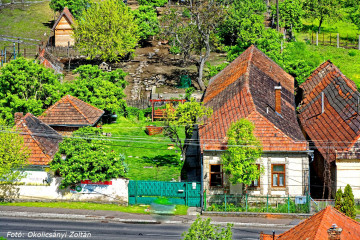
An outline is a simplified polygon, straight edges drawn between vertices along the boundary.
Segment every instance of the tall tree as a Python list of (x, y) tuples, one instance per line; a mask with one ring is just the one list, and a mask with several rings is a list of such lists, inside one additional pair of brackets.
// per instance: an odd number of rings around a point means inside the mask
[(124, 166), (123, 162), (124, 158), (111, 150), (106, 139), (99, 128), (85, 127), (87, 128), (82, 128), (73, 133), (72, 138), (66, 138), (59, 146), (59, 150), (54, 157), (53, 161), (50, 164), (51, 169), (62, 177), (60, 188), (64, 188), (79, 183), (83, 180), (90, 180), (94, 182), (104, 181), (119, 177), (124, 175)]
[(134, 11), (135, 21), (139, 28), (139, 36), (141, 40), (147, 40), (148, 36), (153, 36), (159, 33), (159, 22), (157, 16), (156, 10), (152, 7), (151, 6), (141, 5), (139, 8)]
[(341, 213), (342, 212), (349, 217), (353, 218), (353, 220), (356, 216), (355, 206), (354, 197), (351, 186), (348, 184), (347, 184), (344, 190), (343, 197), (343, 205), (341, 209)]
[[(172, 9), (167, 9), (161, 22), (162, 28), (164, 35), (173, 40), (175, 45), (179, 47), (184, 56), (192, 61), (194, 61), (197, 67), (198, 74), (197, 81), (201, 90), (205, 90), (205, 85), (203, 81), (203, 72), (205, 64), (210, 55), (214, 39), (214, 32), (224, 16), (224, 5), (220, 1), (212, 0), (201, 1), (197, 0), (195, 1), (190, 1), (190, 5), (178, 10)], [(186, 18), (183, 18), (182, 14), (185, 8), (186, 9), (190, 17)]]
[(340, 211), (341, 211), (343, 204), (343, 193), (340, 187), (336, 193), (335, 200), (335, 204), (334, 208)]
[(12, 61), (4, 67), (0, 69), (0, 117), (11, 123), (13, 122), (13, 117), (15, 112), (30, 112), (36, 115), (41, 114), (46, 108), (50, 106), (61, 97), (61, 85), (59, 79), (61, 75), (55, 75), (52, 71), (33, 61), (22, 58), (17, 59)]
[(93, 2), (89, 8), (82, 14), (82, 17), (75, 21), (75, 28), (74, 32), (75, 44), (79, 51), (86, 55), (91, 59), (99, 57), (105, 61), (115, 61), (129, 53), (134, 52), (134, 49), (138, 41), (138, 27), (135, 22), (133, 14), (129, 8), (121, 1), (115, 0), (105, 0), (103, 1)]
[(260, 171), (255, 163), (257, 159), (261, 157), (262, 153), (262, 148), (260, 143), (253, 134), (253, 131), (255, 127), (249, 120), (245, 119), (241, 119), (237, 122), (232, 124), (229, 129), (227, 133), (228, 143), (228, 149), (222, 156), (223, 170), (230, 176), (229, 181), (234, 184), (238, 183), (242, 183), (244, 188), (246, 185), (250, 185), (252, 181), (260, 178), (261, 168)]
[(304, 6), (306, 10), (306, 15), (314, 19), (317, 19), (319, 22), (318, 28), (318, 32), (322, 31), (321, 30), (321, 26), (324, 21), (328, 19), (335, 19), (338, 17), (340, 4), (339, 0), (305, 0)]
[[(185, 160), (185, 155), (187, 146), (186, 139), (191, 139), (194, 127), (197, 124), (202, 124), (201, 118), (205, 116), (210, 117), (213, 112), (211, 108), (206, 108), (203, 104), (198, 102), (193, 98), (188, 102), (181, 104), (175, 108), (170, 104), (166, 104), (166, 113), (164, 133), (167, 136), (172, 140), (181, 151), (183, 160)], [(185, 140), (180, 137), (181, 136), (180, 132), (183, 128), (185, 131)]]
[(20, 135), (20, 134), (13, 130), (8, 126), (6, 124), (4, 120), (0, 119), (0, 181), (7, 183), (5, 184), (0, 184), (0, 202), (6, 200), (11, 200), (16, 193), (12, 184), (15, 180), (19, 181), (23, 175), (21, 170), (26, 163), (30, 155), (30, 151), (24, 146), (24, 139)]

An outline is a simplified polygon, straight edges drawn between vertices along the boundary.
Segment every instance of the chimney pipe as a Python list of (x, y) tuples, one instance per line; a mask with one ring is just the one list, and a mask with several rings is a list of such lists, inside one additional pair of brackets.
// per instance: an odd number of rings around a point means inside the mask
[(324, 108), (324, 92), (322, 92), (321, 95), (321, 114), (324, 113), (325, 109)]
[(328, 234), (328, 240), (341, 240), (341, 235), (342, 229), (337, 227), (337, 226), (338, 225), (334, 224), (327, 230)]
[(23, 116), (23, 112), (16, 112), (14, 115), (15, 126), (19, 121), (20, 121)]
[(280, 86), (275, 86), (275, 111), (280, 114), (281, 114), (281, 91), (282, 87)]

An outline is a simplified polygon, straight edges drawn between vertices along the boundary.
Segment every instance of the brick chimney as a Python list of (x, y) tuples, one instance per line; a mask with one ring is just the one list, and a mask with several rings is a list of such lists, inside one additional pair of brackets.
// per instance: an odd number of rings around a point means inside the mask
[(16, 124), (20, 121), (23, 116), (23, 112), (17, 112), (14, 114), (14, 118), (15, 124)]
[(282, 87), (280, 86), (275, 86), (275, 111), (280, 114), (281, 114), (281, 91)]
[(334, 224), (327, 230), (328, 234), (328, 240), (341, 240), (341, 235), (342, 229), (337, 227), (337, 226), (338, 225)]

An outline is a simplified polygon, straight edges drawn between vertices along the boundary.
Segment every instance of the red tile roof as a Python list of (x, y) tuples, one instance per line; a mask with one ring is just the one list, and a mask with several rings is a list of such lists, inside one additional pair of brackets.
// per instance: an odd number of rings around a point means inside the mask
[[(263, 53), (255, 47), (251, 46), (242, 54), (218, 74), (211, 79), (203, 99), (204, 105), (213, 109), (213, 116), (209, 119), (205, 119), (205, 124), (199, 128), (201, 145), (203, 150), (221, 150), (226, 149), (226, 134), (231, 124), (242, 118), (246, 118), (253, 122), (255, 126), (254, 135), (261, 141), (264, 151), (304, 151), (308, 149), (307, 144), (302, 134), (295, 115), (294, 88), (294, 79)], [(275, 112), (275, 86), (282, 85), (281, 103), (282, 107), (281, 115)]]
[(53, 32), (63, 16), (69, 21), (70, 25), (73, 25), (74, 23), (74, 19), (73, 15), (72, 15), (67, 7), (64, 7), (63, 11), (62, 12), (59, 16), (55, 22), (52, 29)]
[(23, 136), (25, 145), (30, 149), (31, 153), (29, 158), (28, 163), (32, 165), (48, 165), (58, 150), (58, 146), (62, 139), (61, 135), (49, 126), (41, 121), (33, 115), (28, 113), (17, 122), (15, 126), (22, 136)]
[(51, 126), (66, 126), (73, 127), (92, 126), (96, 124), (100, 118), (105, 112), (89, 104), (84, 102), (77, 98), (69, 95), (66, 95), (61, 99), (49, 108), (39, 117), (42, 121)]
[[(305, 220), (296, 226), (285, 232), (275, 237), (275, 240), (313, 240), (328, 240), (328, 235), (327, 230), (332, 227), (333, 224), (336, 224), (338, 228), (342, 228), (341, 239), (346, 240), (360, 240), (360, 223), (348, 217), (342, 213), (330, 206), (329, 206), (324, 209), (316, 214)], [(260, 239), (267, 240), (273, 239), (271, 235), (264, 234)]]
[[(299, 117), (302, 127), (324, 158), (333, 161), (338, 158), (347, 159), (356, 158), (360, 157), (359, 145), (358, 141), (360, 136), (360, 117), (359, 113), (360, 109), (359, 103), (360, 95), (356, 87), (355, 83), (342, 74), (340, 70), (333, 64), (329, 60), (318, 67), (304, 83), (300, 87), (303, 92), (303, 98), (299, 110)], [(324, 111), (322, 114), (322, 93), (324, 93)]]

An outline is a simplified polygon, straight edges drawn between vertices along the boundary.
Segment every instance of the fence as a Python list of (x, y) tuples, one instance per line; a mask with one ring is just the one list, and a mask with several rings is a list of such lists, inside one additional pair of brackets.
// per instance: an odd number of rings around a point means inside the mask
[(151, 204), (156, 199), (160, 197), (165, 197), (174, 204), (185, 205), (195, 207), (200, 207), (201, 203), (201, 187), (200, 183), (194, 182), (173, 182), (151, 181), (136, 181), (130, 180), (128, 187), (129, 204)]
[(204, 205), (205, 211), (228, 212), (256, 212), (279, 213), (310, 213), (310, 196), (302, 196), (298, 197), (288, 196), (284, 197), (264, 196), (249, 195), (223, 194), (207, 195), (206, 192), (204, 197), (207, 201)]
[(141, 99), (139, 100), (128, 100), (126, 101), (128, 106), (135, 107), (141, 109), (145, 109), (151, 107), (151, 105), (149, 101), (149, 99)]
[(360, 50), (360, 35), (341, 35), (338, 33), (316, 33), (312, 32), (310, 35), (309, 39), (313, 45), (333, 46), (339, 48), (357, 49)]
[(35, 1), (37, 0), (32, 1), (18, 0), (0, 0), (0, 9), (9, 5), (16, 4), (32, 4), (37, 3), (48, 2), (51, 0)]

